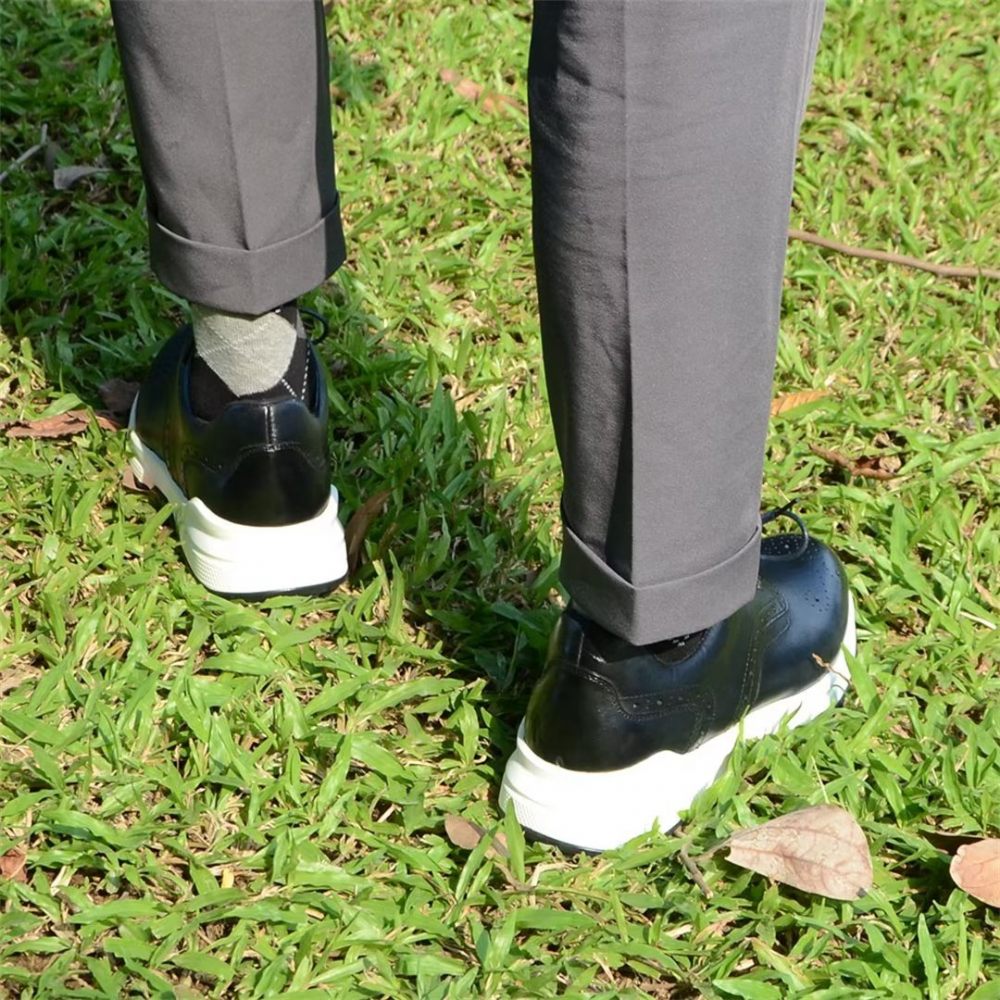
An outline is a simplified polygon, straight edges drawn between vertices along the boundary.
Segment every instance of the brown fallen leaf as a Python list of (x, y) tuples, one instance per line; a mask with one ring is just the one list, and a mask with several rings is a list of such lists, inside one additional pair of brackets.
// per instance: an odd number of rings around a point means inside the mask
[(0, 696), (4, 695), (9, 691), (15, 690), (23, 683), (40, 675), (41, 671), (37, 668), (32, 666), (16, 668), (7, 671), (0, 671)]
[[(811, 444), (810, 449), (813, 453), (835, 466), (846, 469), (853, 476), (886, 480), (895, 478), (901, 463), (897, 456), (863, 456), (858, 459), (852, 459), (834, 450), (823, 448), (817, 445)], [(895, 463), (895, 471), (888, 468)]]
[(506, 106), (525, 111), (525, 106), (519, 101), (508, 95), (486, 90), (483, 85), (463, 76), (455, 69), (446, 68), (441, 70), (439, 75), (442, 82), (451, 85), (455, 93), (460, 97), (472, 103), (479, 103), (488, 114), (495, 114), (502, 106)]
[(136, 395), (140, 387), (139, 383), (116, 378), (111, 378), (103, 382), (97, 389), (105, 406), (110, 415), (123, 417), (127, 419)]
[[(445, 817), (445, 831), (451, 843), (466, 850), (474, 850), (486, 835), (486, 830), (477, 823), (459, 816), (450, 814)], [(493, 835), (487, 855), (493, 857), (505, 858), (509, 857), (505, 836), (499, 832)]]
[(108, 168), (96, 165), (83, 164), (56, 168), (53, 172), (52, 181), (56, 190), (68, 190), (75, 186), (79, 181), (88, 177), (108, 174)]
[(123, 430), (127, 428), (128, 424), (128, 414), (121, 414), (111, 413), (107, 411), (94, 411), (99, 423), (103, 428), (111, 430)]
[(484, 89), (482, 85), (475, 82), (468, 78), (461, 77), (460, 73), (456, 70), (447, 68), (440, 71), (440, 79), (445, 83), (451, 85), (457, 95), (471, 102), (477, 102), (480, 98)]
[(738, 918), (735, 914), (727, 914), (718, 920), (711, 923), (701, 930), (696, 936), (695, 940), (698, 940), (709, 937), (719, 937), (731, 924), (735, 923)]
[(729, 860), (733, 863), (799, 889), (839, 900), (855, 900), (865, 895), (873, 885), (873, 872), (869, 848), (863, 832), (853, 817), (841, 807), (830, 805), (818, 805), (795, 811), (750, 829), (736, 832), (722, 845), (729, 848)]
[(506, 106), (523, 112), (527, 111), (526, 105), (512, 96), (496, 92), (487, 92), (482, 99), (482, 105), (485, 111), (491, 114), (495, 113), (502, 107)]
[(150, 488), (137, 479), (130, 465), (126, 465), (122, 474), (122, 484), (125, 489), (134, 492), (148, 492)]
[(381, 512), (386, 502), (391, 495), (391, 491), (385, 490), (374, 494), (362, 503), (350, 518), (345, 528), (345, 538), (349, 572), (352, 576), (360, 565), (363, 543), (374, 520)]
[(830, 389), (816, 389), (782, 394), (772, 400), (770, 411), (770, 415), (774, 416), (802, 406), (806, 404), (830, 396)]
[(18, 848), (14, 848), (0, 856), (0, 878), (15, 882), (27, 883), (28, 879), (25, 871), (26, 853)]
[(867, 475), (877, 478), (891, 478), (897, 474), (903, 463), (899, 456), (895, 454), (881, 454), (872, 456), (862, 456), (855, 461), (854, 474), (863, 476)]
[(466, 850), (472, 850), (480, 843), (485, 831), (477, 824), (458, 816), (449, 814), (445, 818), (445, 831), (451, 843)]
[(974, 576), (970, 578), (974, 587), (981, 597), (995, 610), (1000, 610), (1000, 601), (977, 579)]
[(972, 844), (960, 846), (952, 861), (950, 867), (950, 873), (955, 884), (976, 899), (990, 906), (1000, 908), (1000, 838), (986, 838)]
[(103, 430), (119, 430), (120, 426), (105, 414), (81, 409), (67, 411), (54, 416), (32, 420), (17, 421), (6, 428), (6, 435), (11, 438), (24, 438), (37, 439), (70, 437), (89, 428), (91, 416)]

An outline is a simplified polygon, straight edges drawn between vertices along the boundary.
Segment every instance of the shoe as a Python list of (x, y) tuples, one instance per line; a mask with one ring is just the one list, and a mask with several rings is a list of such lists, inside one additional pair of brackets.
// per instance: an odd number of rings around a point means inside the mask
[(717, 778), (739, 737), (754, 738), (811, 721), (843, 698), (849, 677), (843, 649), (854, 652), (856, 643), (853, 607), (842, 566), (829, 548), (809, 537), (800, 519), (786, 508), (765, 516), (765, 521), (781, 514), (794, 518), (803, 533), (764, 538), (755, 598), (724, 620), (699, 634), (640, 648), (614, 636), (570, 607), (554, 630), (545, 669), (533, 693), (502, 783), (499, 802), (504, 811), (512, 807), (528, 835), (572, 851), (599, 851), (614, 848), (655, 827), (670, 831), (697, 795)]
[(191, 326), (185, 326), (160, 351), (133, 404), (130, 420), (131, 467), (137, 480), (160, 491), (175, 505), (174, 516), (185, 556), (195, 576), (209, 589), (225, 595), (260, 597), (286, 593), (318, 593), (332, 588), (347, 575), (344, 533), (338, 518), (338, 492), (331, 486), (327, 436), (328, 404), (324, 372), (312, 343), (304, 341), (306, 377), (301, 399), (290, 392), (286, 398), (265, 400), (249, 397), (230, 401), (214, 419), (202, 419), (191, 410), (190, 374), (195, 351)]

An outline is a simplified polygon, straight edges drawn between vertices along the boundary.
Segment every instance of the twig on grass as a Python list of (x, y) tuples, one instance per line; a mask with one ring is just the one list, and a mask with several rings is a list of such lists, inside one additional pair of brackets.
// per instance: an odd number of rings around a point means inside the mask
[(1000, 270), (974, 266), (937, 264), (907, 255), (863, 247), (854, 247), (807, 231), (791, 228), (787, 231), (789, 238), (821, 247), (844, 255), (890, 263), (925, 271), (941, 277), (981, 277), (995, 279), (1000, 279)]
[(0, 173), (0, 184), (2, 184), (14, 169), (26, 162), (34, 156), (45, 149), (47, 142), (48, 127), (47, 124), (42, 124), (39, 141), (15, 159), (9, 168)]
[(692, 879), (702, 892), (706, 899), (711, 899), (713, 894), (702, 873), (695, 863), (688, 854), (685, 848), (681, 847), (679, 850), (678, 855), (683, 865)]
[(878, 467), (878, 459), (864, 458), (854, 460), (832, 449), (827, 449), (815, 444), (810, 444), (809, 448), (811, 452), (835, 467), (843, 468), (851, 475), (864, 478), (869, 478), (881, 480), (891, 480), (898, 477), (899, 473)]

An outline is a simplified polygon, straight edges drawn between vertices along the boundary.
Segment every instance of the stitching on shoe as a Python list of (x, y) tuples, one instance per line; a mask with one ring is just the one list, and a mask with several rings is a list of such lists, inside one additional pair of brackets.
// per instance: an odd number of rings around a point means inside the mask
[[(773, 591), (768, 596), (768, 603), (760, 620), (754, 627), (748, 649), (743, 672), (737, 709), (739, 718), (749, 709), (759, 690), (759, 669), (753, 669), (757, 666), (756, 661), (765, 648), (776, 639), (777, 635), (771, 637), (762, 645), (761, 640), (769, 627), (788, 609), (779, 592)], [(754, 678), (758, 679), (755, 692)], [(774, 612), (765, 617), (772, 608)]]
[(775, 642), (779, 638), (790, 628), (790, 617), (787, 604), (783, 596), (779, 591), (775, 591), (773, 595), (777, 607), (774, 616), (766, 622), (765, 627), (769, 629), (781, 618), (780, 625), (769, 637), (762, 647), (762, 652)]
[[(697, 711), (698, 731), (702, 729), (702, 720), (705, 714), (707, 698), (702, 692), (696, 690), (683, 692), (631, 696), (624, 696), (610, 680), (592, 671), (564, 661), (563, 668), (583, 679), (598, 686), (613, 699), (619, 712), (627, 718), (638, 720), (653, 719), (669, 714), (678, 707), (689, 707)], [(637, 706), (634, 710), (628, 706)]]
[(741, 717), (750, 707), (750, 689), (752, 685), (752, 676), (755, 671), (751, 668), (757, 658), (758, 644), (761, 628), (760, 624), (756, 623), (752, 631), (751, 640), (748, 646), (741, 683), (739, 698), (737, 704), (737, 718)]
[(191, 454), (187, 454), (187, 461), (211, 472), (222, 473), (226, 472), (248, 455), (267, 453), (273, 454), (286, 451), (296, 453), (302, 457), (312, 469), (319, 471), (323, 469), (323, 460), (315, 461), (308, 452), (299, 445), (294, 443), (276, 445), (262, 444), (245, 445), (230, 456), (228, 461), (224, 464), (216, 464), (206, 458)]

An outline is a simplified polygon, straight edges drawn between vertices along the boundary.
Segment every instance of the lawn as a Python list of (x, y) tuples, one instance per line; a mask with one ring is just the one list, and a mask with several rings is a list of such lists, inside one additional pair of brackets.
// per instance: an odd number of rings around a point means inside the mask
[[(1000, 589), (998, 284), (851, 258), (796, 241), (790, 244), (775, 395), (812, 392), (814, 399), (774, 416), (766, 469), (765, 506), (794, 500), (813, 531), (841, 551), (859, 608), (860, 647), (846, 704), (813, 725), (744, 747), (673, 835), (653, 833), (604, 856), (570, 857), (529, 842), (496, 809), (498, 783), (558, 609), (558, 470), (541, 377), (531, 258), (528, 127), (523, 107), (529, 16), (527, 4), (355, 0), (330, 6), (339, 177), (351, 250), (348, 265), (309, 299), (335, 330), (320, 348), (330, 366), (337, 478), (348, 512), (386, 490), (351, 584), (326, 597), (240, 603), (209, 594), (183, 568), (167, 505), (122, 487), (125, 437), (91, 420), (71, 438), (0, 440), (0, 856), (26, 860), (0, 883), (0, 995), (11, 997), (449, 997), (870, 998), (1000, 998), (1000, 915), (953, 886), (947, 871), (956, 835), (995, 836), (1000, 825)], [(146, 263), (141, 185), (106, 6), (80, 0), (6, 0), (3, 10), (2, 170), (37, 142), (43, 124), (59, 150), (26, 160), (3, 181), (3, 336), (0, 340), (0, 404), (5, 422), (103, 406), (97, 388), (110, 377), (135, 380), (182, 314), (181, 303), (153, 281)], [(802, 137), (791, 225), (843, 241), (948, 263), (996, 267), (998, 45), (988, 3), (832, 1)], [(707, 850), (729, 833), (806, 805), (830, 802), (854, 814), (872, 846), (876, 886), (861, 901), (837, 904), (735, 868), (721, 851), (702, 864), (707, 898), (677, 857)], [(450, 814), (505, 833), (510, 857), (452, 845), (443, 825)], [(98, 163), (106, 171), (56, 191), (50, 167)]]

